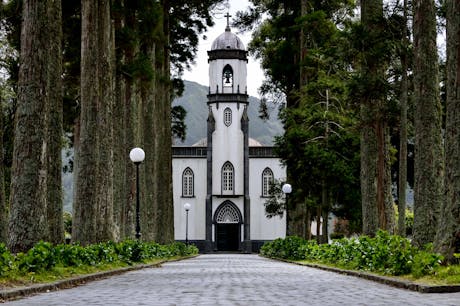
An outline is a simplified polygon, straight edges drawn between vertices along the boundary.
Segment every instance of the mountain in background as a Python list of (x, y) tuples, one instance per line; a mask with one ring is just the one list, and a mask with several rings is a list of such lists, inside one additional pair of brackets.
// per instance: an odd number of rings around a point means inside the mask
[[(173, 102), (173, 106), (181, 105), (187, 112), (185, 123), (187, 127), (186, 134), (186, 138), (184, 142), (177, 140), (175, 145), (180, 145), (189, 146), (197, 142), (201, 139), (206, 137), (207, 129), (207, 119), (208, 115), (207, 96), (209, 90), (207, 86), (204, 86), (194, 82), (184, 80), (185, 90), (182, 97), (176, 98)], [(258, 110), (260, 100), (254, 97), (249, 97), (248, 115), (249, 117), (249, 137), (257, 140), (263, 145), (269, 146), (273, 145), (274, 136), (282, 135), (283, 129), (281, 122), (278, 119), (278, 109), (271, 110), (270, 115), (270, 119), (265, 121), (259, 118), (259, 114)]]

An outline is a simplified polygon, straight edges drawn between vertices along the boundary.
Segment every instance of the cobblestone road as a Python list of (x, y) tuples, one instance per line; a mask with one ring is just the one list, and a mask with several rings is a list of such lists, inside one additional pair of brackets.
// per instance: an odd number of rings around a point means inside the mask
[(5, 303), (7, 305), (161, 305), (300, 305), (436, 305), (460, 305), (460, 293), (442, 294), (424, 294), (390, 287), (358, 278), (266, 259), (255, 255), (231, 254), (214, 254), (210, 255), (202, 255), (197, 258), (164, 264), (161, 268), (146, 269), (130, 272), (70, 289), (40, 294), (21, 300)]

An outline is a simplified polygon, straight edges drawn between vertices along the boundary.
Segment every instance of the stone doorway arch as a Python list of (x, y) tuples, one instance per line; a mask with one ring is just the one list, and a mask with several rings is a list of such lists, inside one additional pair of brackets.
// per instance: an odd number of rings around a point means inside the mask
[(243, 224), (243, 219), (240, 211), (236, 205), (232, 201), (226, 200), (218, 207), (214, 215), (215, 235), (216, 247), (218, 251), (236, 251), (241, 250), (241, 224)]

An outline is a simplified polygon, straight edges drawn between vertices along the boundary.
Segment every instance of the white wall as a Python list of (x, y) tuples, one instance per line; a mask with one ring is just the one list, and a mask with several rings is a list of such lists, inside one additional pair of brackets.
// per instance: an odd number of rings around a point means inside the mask
[(264, 204), (267, 198), (262, 197), (262, 172), (268, 166), (273, 172), (275, 179), (286, 179), (286, 171), (284, 167), (282, 167), (278, 158), (252, 158), (249, 160), (250, 178), (249, 185), (251, 204), (251, 220), (250, 230), (251, 240), (272, 240), (281, 237), (285, 237), (286, 220), (285, 217), (273, 217), (269, 220), (265, 215), (265, 208)]
[[(212, 104), (212, 110), (215, 121), (215, 130), (212, 136), (213, 160), (212, 172), (213, 174), (213, 195), (218, 195), (222, 194), (221, 185), (221, 174), (224, 163), (228, 161), (231, 162), (234, 168), (234, 191), (230, 194), (239, 195), (244, 195), (244, 169), (243, 165), (244, 159), (244, 140), (243, 133), (241, 130), (241, 119), (244, 109), (244, 105), (240, 104), (239, 110), (236, 103), (219, 103), (219, 108), (216, 104)], [(226, 126), (223, 121), (223, 112), (228, 106), (232, 111), (232, 122), (230, 126)]]
[[(189, 213), (188, 240), (205, 240), (205, 219), (206, 197), (206, 158), (173, 158), (172, 162), (173, 172), (173, 192), (174, 214), (174, 224), (175, 240), (185, 240), (186, 224), (186, 214), (184, 208), (184, 204), (187, 203), (192, 204)], [(182, 173), (187, 167), (191, 168), (194, 174), (194, 193), (195, 197), (189, 198), (182, 197)]]

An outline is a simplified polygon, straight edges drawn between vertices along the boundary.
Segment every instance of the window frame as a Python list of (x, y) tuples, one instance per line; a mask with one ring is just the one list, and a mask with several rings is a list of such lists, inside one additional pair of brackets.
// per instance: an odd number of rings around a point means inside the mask
[(221, 193), (224, 194), (234, 194), (235, 190), (234, 169), (232, 162), (226, 161), (222, 167), (221, 172)]
[(191, 198), (195, 197), (194, 194), (194, 174), (193, 170), (189, 167), (186, 167), (182, 173), (182, 197), (187, 198)]
[(228, 127), (232, 124), (232, 119), (233, 113), (231, 108), (229, 107), (227, 107), (224, 109), (223, 116), (224, 125)]
[(270, 197), (270, 184), (274, 182), (274, 175), (272, 170), (268, 167), (266, 167), (262, 172), (261, 176), (262, 180), (261, 182), (262, 184), (261, 197)]

